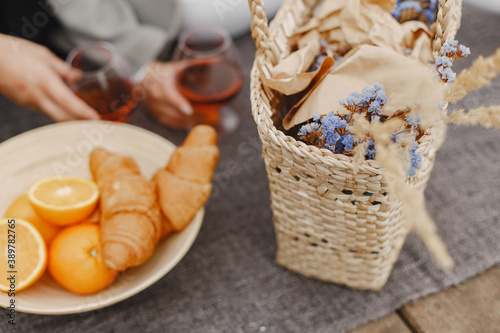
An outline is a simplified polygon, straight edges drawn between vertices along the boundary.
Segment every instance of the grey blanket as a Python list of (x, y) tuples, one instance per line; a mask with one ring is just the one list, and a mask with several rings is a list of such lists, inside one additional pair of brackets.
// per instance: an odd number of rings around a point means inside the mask
[[(428, 208), (438, 225), (441, 234), (457, 264), (454, 272), (446, 273), (437, 268), (419, 239), (413, 234), (408, 238), (386, 286), (379, 292), (358, 291), (306, 278), (276, 266), (274, 258), (276, 249), (266, 173), (260, 155), (260, 145), (250, 109), (248, 81), (243, 90), (230, 104), (239, 111), (243, 121), (237, 132), (223, 139), (220, 146), (222, 154), (215, 178), (216, 191), (208, 203), (202, 229), (192, 248), (180, 263), (162, 279), (144, 291), (113, 306), (85, 313), (60, 316), (44, 316), (18, 313), (16, 332), (298, 332), (343, 332), (390, 313), (404, 304), (466, 280), (500, 263), (500, 131), (488, 130), (477, 127), (450, 127), (446, 141), (439, 153), (426, 194)], [(457, 38), (472, 49), (472, 56), (455, 64), (455, 71), (467, 66), (480, 54), (489, 55), (500, 45), (500, 17), (465, 6), (462, 28)], [(47, 118), (22, 109), (0, 97), (0, 140), (51, 122)], [(496, 80), (491, 87), (472, 94), (459, 105), (467, 108), (500, 103), (500, 80)], [(141, 111), (134, 116), (132, 123), (160, 134), (177, 144), (182, 142), (185, 133), (170, 130), (156, 123)], [(236, 41), (243, 60), (247, 81), (255, 49), (249, 35)], [(0, 318), (0, 332), (12, 331), (2, 308)]]

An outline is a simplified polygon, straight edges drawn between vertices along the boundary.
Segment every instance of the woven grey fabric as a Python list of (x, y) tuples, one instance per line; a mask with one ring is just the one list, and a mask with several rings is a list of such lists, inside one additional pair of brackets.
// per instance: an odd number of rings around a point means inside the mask
[[(437, 268), (418, 238), (413, 234), (408, 238), (386, 286), (379, 293), (354, 290), (306, 278), (276, 266), (274, 258), (276, 249), (266, 173), (260, 155), (260, 143), (250, 110), (248, 81), (243, 90), (231, 103), (240, 113), (243, 123), (238, 132), (222, 139), (220, 146), (222, 154), (215, 178), (214, 194), (208, 203), (202, 229), (192, 248), (181, 262), (161, 280), (139, 294), (112, 306), (87, 313), (59, 316), (43, 316), (18, 313), (16, 332), (280, 332), (342, 332), (388, 314), (402, 305), (423, 296), (459, 283), (500, 262), (500, 190), (500, 131), (478, 128), (450, 127), (445, 144), (438, 154), (435, 168), (426, 193), (428, 208), (438, 225), (440, 232), (458, 265), (452, 273), (446, 273)], [(490, 55), (500, 43), (498, 32), (500, 17), (465, 6), (462, 28), (457, 38), (472, 49), (473, 56), (455, 64), (456, 71), (470, 64), (478, 54)], [(19, 108), (2, 98), (0, 102), (0, 139), (4, 140), (14, 135), (51, 122), (44, 117)], [(460, 105), (469, 108), (500, 103), (500, 80), (496, 80), (491, 87), (472, 94)], [(177, 144), (182, 142), (185, 133), (170, 130), (156, 123), (141, 111), (130, 122), (160, 134)], [(247, 79), (255, 51), (251, 38), (246, 36), (236, 41), (242, 56)], [(1, 309), (0, 331), (7, 332), (12, 329)]]

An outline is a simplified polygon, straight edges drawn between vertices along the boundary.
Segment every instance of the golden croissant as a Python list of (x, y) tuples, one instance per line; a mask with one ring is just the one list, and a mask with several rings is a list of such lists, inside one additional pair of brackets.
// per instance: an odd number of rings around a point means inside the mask
[(115, 155), (103, 149), (99, 148), (93, 151), (90, 156), (90, 170), (100, 190), (101, 196), (100, 202), (101, 214), (101, 237), (103, 260), (109, 268), (119, 271), (142, 264), (151, 257), (160, 238), (162, 230), (160, 210), (158, 206), (154, 184), (146, 180), (140, 173), (139, 167), (132, 158)]
[(212, 177), (219, 158), (219, 151), (217, 147), (217, 134), (213, 128), (207, 125), (198, 125), (191, 130), (183, 144), (175, 150), (166, 167), (157, 171), (153, 179), (157, 187), (159, 204), (165, 218), (163, 222), (164, 228), (170, 228), (176, 231), (182, 231), (205, 204), (209, 197), (212, 190)]

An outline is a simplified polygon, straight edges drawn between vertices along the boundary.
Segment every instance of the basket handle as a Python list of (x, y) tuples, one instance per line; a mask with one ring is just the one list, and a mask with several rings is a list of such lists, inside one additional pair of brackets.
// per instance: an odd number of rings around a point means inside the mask
[(271, 62), (271, 63), (275, 64), (277, 59), (276, 60), (272, 51), (271, 53), (272, 46), (270, 38), (268, 24), (268, 20), (265, 11), (263, 0), (248, 0), (249, 5), (251, 14), (251, 33), (257, 49), (257, 54), (265, 53)]
[[(248, 0), (251, 14), (251, 33), (257, 49), (257, 55), (263, 54), (272, 65), (276, 65), (281, 53), (277, 46), (271, 38), (269, 30), (268, 21), (265, 11), (264, 2), (263, 0)], [(308, 11), (312, 11), (312, 9), (320, 0), (296, 0), (296, 2), (301, 2)]]
[(251, 29), (252, 37), (255, 43), (258, 50), (265, 49), (269, 49), (269, 37), (268, 20), (265, 11), (263, 0), (248, 0), (249, 5), (251, 13)]
[(436, 34), (434, 38), (433, 49), (434, 53), (438, 53), (443, 43), (448, 39), (452, 39), (455, 37), (456, 31), (459, 25), (461, 17), (462, 0), (439, 0), (439, 4), (437, 16), (436, 21)]

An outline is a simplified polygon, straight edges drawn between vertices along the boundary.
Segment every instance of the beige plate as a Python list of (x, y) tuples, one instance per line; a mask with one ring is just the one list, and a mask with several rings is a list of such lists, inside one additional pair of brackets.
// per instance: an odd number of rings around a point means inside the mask
[[(0, 144), (0, 217), (5, 214), (6, 209), (13, 199), (27, 191), (30, 185), (36, 180), (49, 175), (67, 174), (91, 177), (88, 165), (88, 157), (91, 150), (97, 147), (103, 147), (115, 153), (133, 157), (139, 165), (143, 175), (149, 179), (157, 169), (164, 166), (175, 148), (175, 145), (158, 135), (132, 125), (98, 121), (75, 121), (49, 125), (23, 133)], [(39, 281), (29, 288), (15, 295), (16, 310), (24, 312), (42, 314), (65, 314), (89, 311), (110, 305), (125, 299), (143, 290), (161, 278), (175, 266), (187, 252), (196, 238), (202, 223), (204, 211), (202, 208), (188, 226), (181, 232), (169, 236), (159, 244), (153, 256), (144, 265), (124, 271), (108, 289), (93, 295), (83, 296), (74, 294), (62, 288), (46, 273)], [(0, 306), (6, 307), (11, 301), (7, 294), (0, 292)]]

